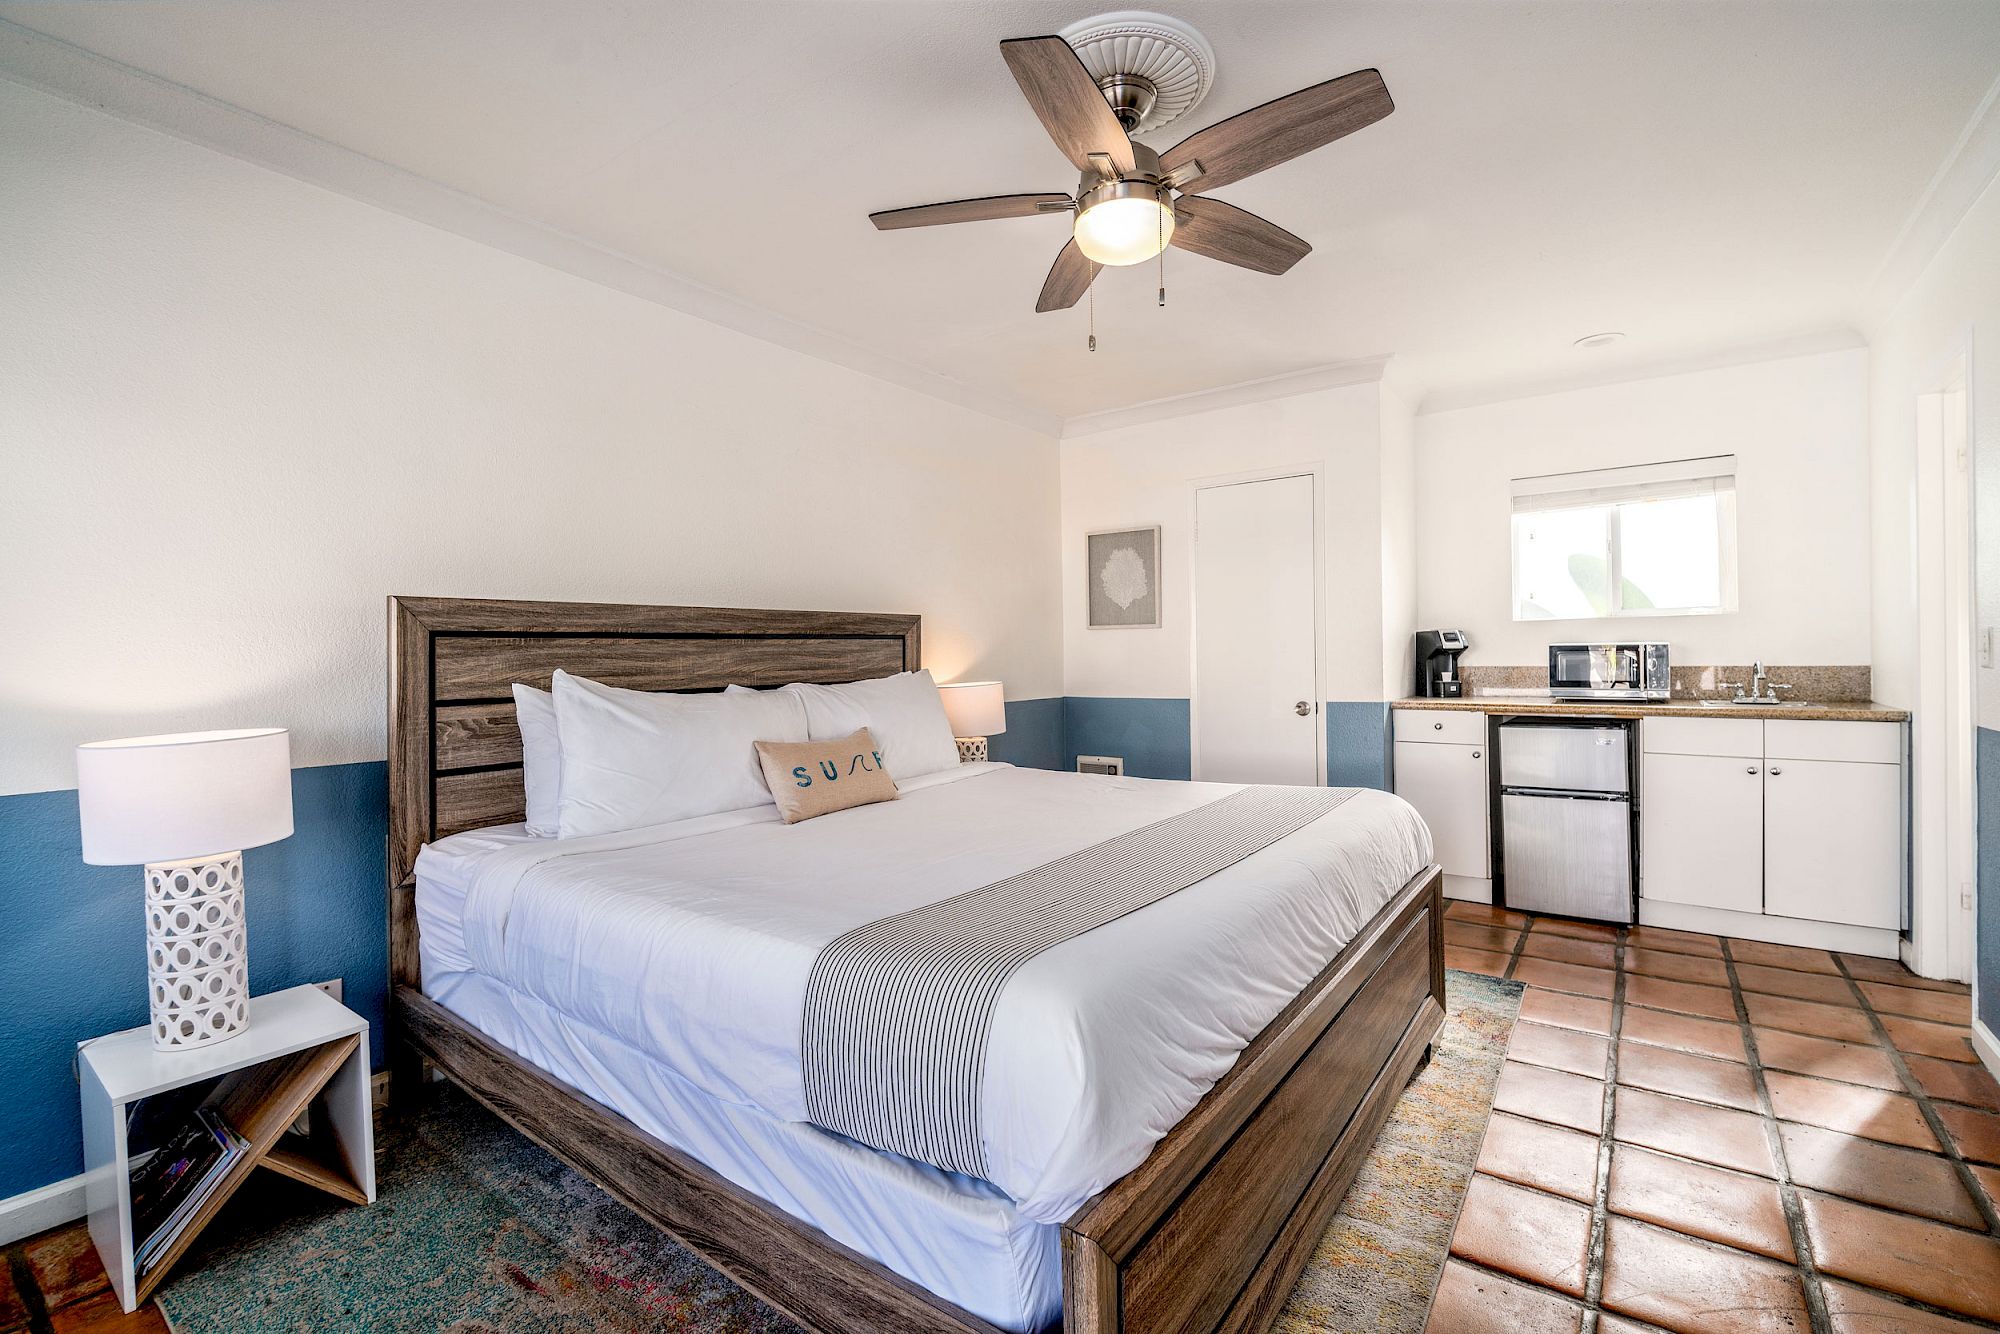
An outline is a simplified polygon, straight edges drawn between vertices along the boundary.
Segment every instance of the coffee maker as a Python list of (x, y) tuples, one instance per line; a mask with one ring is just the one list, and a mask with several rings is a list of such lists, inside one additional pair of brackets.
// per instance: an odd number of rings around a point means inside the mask
[(1459, 698), (1464, 696), (1464, 684), (1458, 670), (1458, 658), (1470, 647), (1462, 631), (1446, 629), (1418, 631), (1415, 638), (1416, 678), (1416, 696), (1431, 698)]

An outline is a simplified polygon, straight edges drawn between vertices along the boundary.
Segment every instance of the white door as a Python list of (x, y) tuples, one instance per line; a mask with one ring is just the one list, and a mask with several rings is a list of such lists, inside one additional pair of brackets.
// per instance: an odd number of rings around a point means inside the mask
[(1196, 779), (1314, 786), (1322, 781), (1323, 725), (1317, 680), (1316, 524), (1313, 476), (1301, 476), (1201, 487), (1196, 491), (1194, 721)]
[(1434, 845), (1434, 857), (1446, 874), (1482, 880), (1490, 878), (1489, 795), (1483, 745), (1396, 742), (1394, 752), (1394, 779), (1396, 794), (1411, 804), (1429, 827)]
[(1764, 762), (1757, 757), (1723, 757), (1652, 753), (1644, 755), (1641, 778), (1641, 898), (1752, 913), (1763, 912)]
[(1895, 930), (1900, 926), (1902, 892), (1901, 773), (1898, 765), (1784, 759), (1769, 761), (1765, 784), (1765, 912), (1782, 916)]

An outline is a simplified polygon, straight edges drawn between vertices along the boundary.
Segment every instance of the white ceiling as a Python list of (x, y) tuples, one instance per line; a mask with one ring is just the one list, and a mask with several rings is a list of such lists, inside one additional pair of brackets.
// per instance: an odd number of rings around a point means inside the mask
[[(1205, 32), (1220, 66), (1209, 98), (1154, 146), (1301, 87), (1370, 64), (1381, 69), (1399, 110), (1351, 138), (1216, 193), (1305, 237), (1316, 249), (1285, 278), (1265, 277), (1170, 250), (1167, 309), (1155, 308), (1153, 269), (1109, 270), (1097, 282), (1098, 353), (1084, 351), (1086, 310), (1037, 316), (1033, 299), (1067, 226), (1055, 216), (878, 234), (865, 219), (870, 210), (970, 196), (1073, 188), (1070, 169), (1020, 97), (995, 48), (1001, 38), (1050, 32), (1097, 10), (1082, 4), (859, 0), (548, 4), (541, 0), (280, 4), (136, 0), (126, 3), (0, 3), (0, 17), (464, 192), (520, 216), (988, 394), (1064, 418), (1388, 353), (1421, 390), (1460, 396), (1850, 327), (1871, 280), (2000, 72), (2000, 4), (1990, 0), (1316, 0), (1300, 3), (1176, 0), (1169, 11)], [(1582, 353), (1571, 341), (1607, 328), (1630, 335), (1617, 349)]]

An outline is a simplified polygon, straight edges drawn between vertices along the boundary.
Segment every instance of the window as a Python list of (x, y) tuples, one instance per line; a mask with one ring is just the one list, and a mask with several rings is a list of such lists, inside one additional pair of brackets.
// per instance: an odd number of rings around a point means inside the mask
[(1716, 613), (1736, 610), (1735, 459), (1729, 455), (1649, 465), (1516, 479), (1512, 484), (1512, 545), (1514, 620), (1520, 621)]

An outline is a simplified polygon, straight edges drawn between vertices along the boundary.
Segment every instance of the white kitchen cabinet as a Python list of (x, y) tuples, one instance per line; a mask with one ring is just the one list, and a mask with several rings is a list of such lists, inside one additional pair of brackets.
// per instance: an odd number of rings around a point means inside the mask
[(1900, 928), (1902, 866), (1901, 771), (1894, 763), (1777, 759), (1767, 760), (1763, 797), (1764, 843), (1764, 910), (1767, 914), (1891, 930)]
[(1641, 767), (1641, 894), (1644, 898), (1755, 914), (1763, 909), (1766, 831), (1764, 818), (1762, 760), (1755, 757), (1646, 753)]
[[(1491, 857), (1486, 745), (1457, 742), (1397, 741), (1394, 750), (1394, 783), (1396, 794), (1411, 804), (1431, 828), (1435, 858), (1448, 876), (1486, 883), (1484, 897), (1490, 902)], [(1460, 896), (1479, 896), (1469, 885), (1470, 894)]]
[(1905, 829), (1902, 727), (1896, 723), (1775, 718), (1765, 719), (1648, 719), (1642, 724), (1641, 819), (1641, 921), (1652, 924), (1893, 956), (1904, 902)]

